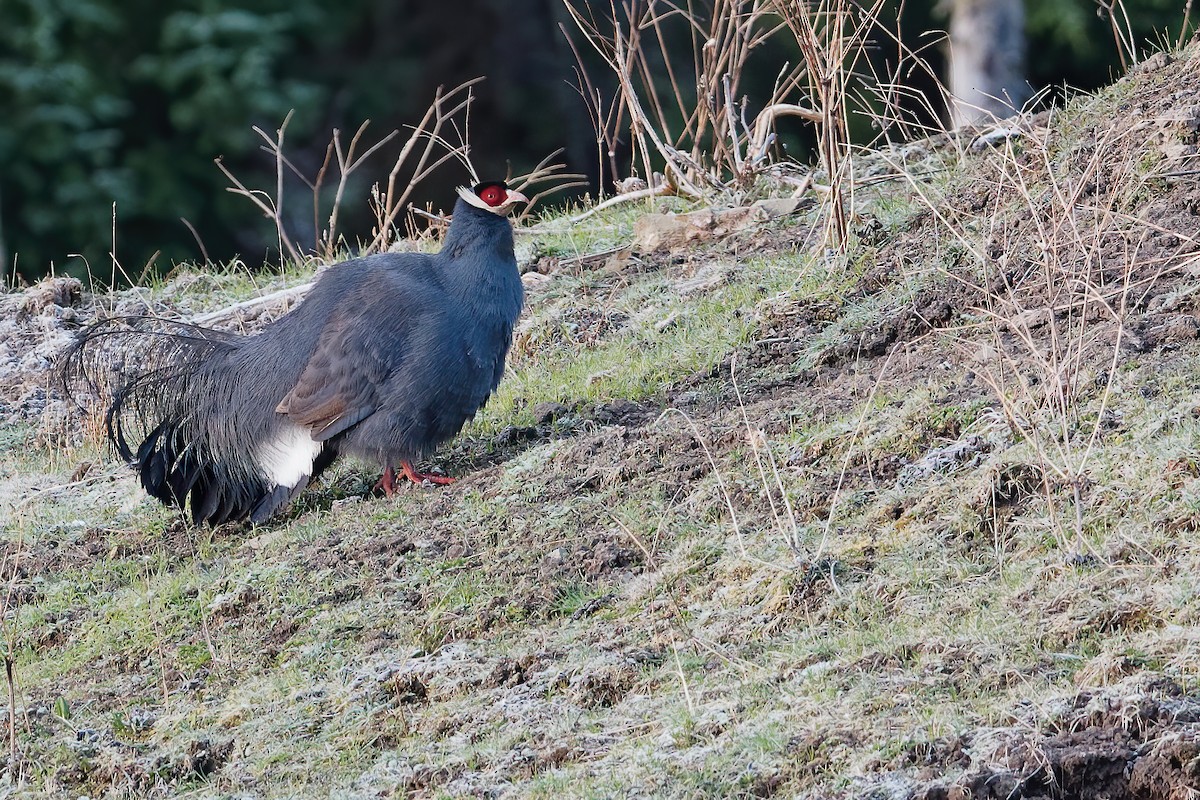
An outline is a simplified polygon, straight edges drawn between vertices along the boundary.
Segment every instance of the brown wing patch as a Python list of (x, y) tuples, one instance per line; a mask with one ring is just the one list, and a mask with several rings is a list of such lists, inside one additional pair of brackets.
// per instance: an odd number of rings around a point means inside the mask
[(349, 406), (345, 397), (338, 391), (336, 386), (327, 386), (313, 395), (306, 392), (309, 387), (302, 376), (301, 381), (280, 402), (276, 408), (277, 412), (286, 415), (294, 422), (318, 432), (335, 424), (345, 413)]
[[(370, 398), (356, 397), (354, 393), (362, 391), (361, 381), (353, 381), (353, 360), (348, 357), (346, 336), (348, 332), (340, 314), (334, 313), (317, 340), (317, 346), (296, 383), (275, 408), (278, 413), (287, 415), (290, 420), (319, 434), (334, 427), (339, 432), (362, 419), (361, 408)], [(353, 409), (356, 420), (346, 420), (347, 412)]]
[(373, 390), (369, 380), (363, 380), (362, 372), (367, 366), (356, 362), (368, 356), (361, 348), (356, 350), (346, 338), (348, 332), (336, 314), (323, 329), (313, 353), (296, 383), (277, 405), (275, 410), (297, 424), (309, 428), (317, 442), (336, 435), (374, 413)]

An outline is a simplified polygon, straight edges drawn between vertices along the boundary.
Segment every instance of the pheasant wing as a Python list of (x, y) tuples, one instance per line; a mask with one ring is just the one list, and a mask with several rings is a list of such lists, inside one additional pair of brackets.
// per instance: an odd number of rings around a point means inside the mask
[(285, 415), (293, 422), (309, 429), (313, 441), (326, 441), (356, 425), (377, 410), (377, 388), (383, 384), (390, 369), (381, 353), (360, 335), (355, 334), (355, 326), (346, 326), (340, 317), (331, 320), (322, 331), (314, 351), (296, 383), (281, 400), (275, 410)]

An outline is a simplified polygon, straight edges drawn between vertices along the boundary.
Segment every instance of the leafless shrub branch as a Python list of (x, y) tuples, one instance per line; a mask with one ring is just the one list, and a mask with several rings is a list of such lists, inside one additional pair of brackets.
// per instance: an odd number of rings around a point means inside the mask
[(847, 114), (850, 87), (856, 65), (863, 55), (868, 35), (879, 27), (878, 20), (884, 4), (883, 0), (876, 0), (869, 6), (861, 8), (846, 0), (820, 0), (815, 4), (802, 0), (778, 0), (776, 7), (799, 45), (806, 67), (804, 73), (809, 94), (820, 116), (817, 127), (820, 161), (828, 177), (830, 191), (826, 198), (829, 207), (827, 237), (840, 251), (848, 246), (853, 205), (854, 180)]
[[(444, 134), (447, 128), (457, 129), (455, 123), (459, 115), (463, 115), (465, 129), (468, 124), (470, 107), (474, 99), (473, 87), (484, 79), (480, 77), (463, 83), (448, 91), (439, 86), (432, 103), (419, 123), (410, 127), (410, 134), (388, 174), (386, 189), (380, 193), (377, 187), (373, 188), (372, 204), (375, 210), (376, 230), (368, 250), (375, 252), (385, 250), (392, 242), (400, 212), (406, 208), (414, 188), (436, 169), (451, 159), (457, 159), (467, 167), (473, 179), (478, 178), (470, 161), (470, 147), (465, 134), (461, 135), (458, 143), (451, 143)], [(420, 152), (411, 168), (411, 179), (402, 186), (398, 186), (398, 179), (419, 145)], [(434, 151), (439, 145), (446, 151), (434, 158)]]
[(514, 177), (510, 175), (506, 180), (509, 185), (530, 197), (530, 201), (515, 221), (519, 223), (528, 217), (543, 199), (549, 195), (570, 189), (587, 186), (586, 176), (578, 173), (568, 173), (564, 164), (555, 161), (565, 151), (561, 148), (544, 157), (530, 173)]
[[(839, 248), (846, 247), (853, 204), (852, 167), (847, 118), (856, 65), (866, 50), (868, 35), (878, 27), (884, 0), (863, 4), (845, 0), (687, 0), (675, 4), (645, 0), (610, 0), (606, 14), (579, 0), (563, 0), (585, 43), (599, 56), (618, 84), (613, 98), (606, 105), (595, 82), (590, 79), (579, 46), (568, 36), (578, 63), (579, 87), (597, 129), (598, 158), (616, 175), (615, 150), (619, 138), (629, 141), (633, 170), (645, 180), (650, 192), (638, 192), (638, 198), (673, 194), (703, 200), (740, 201), (763, 181), (775, 182), (771, 168), (777, 152), (775, 128), (779, 119), (793, 116), (817, 126), (821, 165), (827, 175), (828, 239)], [(791, 36), (801, 51), (801, 63), (781, 65), (769, 96), (756, 98), (757, 114), (740, 86), (753, 52), (777, 36)], [(668, 42), (690, 41), (690, 52), (669, 52)], [(664, 177), (662, 189), (653, 177), (660, 169)]]
[[(232, 185), (226, 189), (251, 201), (275, 226), (279, 249), (295, 262), (306, 258), (296, 240), (288, 232), (284, 214), (285, 174), (291, 172), (306, 186), (312, 196), (314, 239), (312, 253), (323, 259), (332, 258), (343, 241), (339, 226), (352, 175), (371, 157), (401, 133), (396, 129), (368, 145), (365, 140), (369, 119), (360, 125), (348, 142), (344, 142), (341, 130), (334, 130), (317, 174), (311, 181), (285, 154), (286, 131), (292, 117), (290, 112), (272, 137), (256, 126), (254, 130), (264, 141), (263, 149), (276, 161), (274, 194), (249, 188), (218, 158), (215, 163)], [(363, 253), (377, 252), (389, 248), (414, 189), (436, 169), (452, 159), (462, 162), (475, 179), (475, 172), (470, 162), (468, 139), (470, 106), (473, 100), (472, 88), (484, 78), (475, 78), (448, 90), (440, 87), (419, 123), (407, 127), (409, 135), (389, 171), (385, 189), (373, 184), (369, 199), (377, 223), (371, 239), (362, 249)], [(333, 168), (338, 172), (331, 198), (326, 199), (325, 188)], [(323, 225), (321, 209), (327, 202), (328, 212)], [(456, 143), (448, 136), (452, 130), (457, 138)]]
[[(617, 92), (606, 110), (595, 84), (590, 79), (574, 40), (571, 45), (579, 63), (580, 91), (587, 99), (598, 133), (597, 142), (607, 145), (610, 168), (615, 169), (613, 154), (620, 130), (628, 130), (633, 160), (649, 185), (660, 167), (673, 193), (698, 198), (746, 190), (767, 158), (762, 145), (766, 128), (743, 121), (744, 100), (739, 93), (740, 79), (751, 52), (781, 29), (768, 0), (689, 0), (681, 5), (643, 0), (610, 1), (609, 14), (598, 17), (587, 3), (565, 0), (566, 9), (586, 42), (599, 55), (618, 82)], [(765, 118), (767, 128), (784, 106), (803, 107), (786, 99), (800, 85), (798, 72), (787, 71), (766, 106), (780, 106)], [(692, 52), (684, 55), (670, 53), (667, 45), (681, 25), (686, 31)]]
[[(1141, 215), (1137, 198), (1151, 177), (1142, 172), (1143, 147), (1130, 145), (1131, 131), (1112, 124), (1087, 143), (1087, 158), (1065, 171), (1055, 155), (1061, 147), (1047, 130), (1027, 130), (1018, 146), (1010, 139), (979, 162), (978, 180), (989, 187), (990, 208), (960, 208), (919, 180), (910, 180), (914, 192), (944, 231), (968, 252), (979, 271), (970, 278), (948, 270), (945, 274), (979, 296), (978, 323), (947, 333), (976, 364), (976, 372), (997, 399), (1012, 431), (1032, 446), (1045, 477), (1046, 502), (1054, 509), (1058, 490), (1069, 492), (1075, 554), (1086, 553), (1085, 529), (1089, 472), (1108, 412), (1121, 350), (1130, 337), (1125, 319), (1161, 276), (1195, 262), (1197, 242), (1175, 233), (1180, 246), (1171, 254), (1149, 257), (1142, 252), (1147, 240), (1162, 229)], [(1069, 544), (1062, 530), (1056, 529), (1063, 547)]]

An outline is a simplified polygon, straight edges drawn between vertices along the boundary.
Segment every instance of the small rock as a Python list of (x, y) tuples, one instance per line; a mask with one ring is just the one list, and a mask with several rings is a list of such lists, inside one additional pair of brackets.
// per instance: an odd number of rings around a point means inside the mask
[(498, 446), (504, 447), (513, 445), (523, 441), (535, 439), (539, 436), (536, 427), (518, 426), (509, 426), (501, 431), (494, 439), (494, 443)]
[(1053, 319), (1053, 310), (1047, 307), (1029, 309), (1015, 315), (1007, 321), (1009, 329), (1016, 333), (1035, 329), (1047, 324)]
[(101, 732), (95, 729), (85, 727), (77, 729), (75, 733), (76, 737), (76, 741), (87, 743), (98, 743), (102, 738)]
[(1134, 66), (1130, 71), (1131, 74), (1138, 73), (1144, 73), (1158, 70), (1172, 63), (1173, 59), (1169, 53), (1160, 50)]
[(648, 187), (646, 181), (640, 177), (632, 176), (619, 181), (615, 185), (619, 194), (626, 194), (647, 189)]
[(545, 425), (550, 423), (568, 413), (570, 409), (564, 404), (557, 402), (544, 402), (537, 405), (532, 409), (537, 425)]
[(152, 709), (140, 706), (137, 706), (130, 710), (125, 720), (126, 725), (134, 732), (139, 733), (143, 733), (151, 729), (157, 721), (158, 717), (157, 713)]
[(785, 216), (815, 205), (815, 201), (810, 198), (790, 198), (769, 198), (757, 201), (751, 207), (753, 211), (753, 216), (757, 217), (760, 221)]
[(550, 275), (537, 271), (530, 270), (522, 275), (522, 283), (527, 291), (536, 291), (546, 286), (552, 279)]
[(1014, 127), (997, 126), (979, 135), (970, 143), (969, 150), (973, 153), (977, 153), (1011, 139), (1018, 138), (1024, 135), (1022, 131)]
[(987, 364), (995, 361), (999, 356), (999, 352), (993, 346), (986, 344), (981, 344), (971, 355), (971, 362), (978, 364)]
[(638, 560), (632, 551), (613, 542), (601, 542), (593, 551), (584, 566), (584, 574), (589, 577), (597, 577), (635, 564)]
[(122, 296), (114, 308), (114, 314), (117, 316), (139, 316), (147, 314), (151, 309), (147, 300), (141, 296), (140, 289), (135, 289), (129, 291), (128, 296)]
[(597, 423), (605, 425), (619, 425), (638, 420), (646, 415), (647, 409), (635, 402), (622, 398), (618, 398), (609, 402), (598, 405), (594, 412), (593, 417)]
[(1182, 315), (1173, 319), (1163, 327), (1163, 340), (1170, 341), (1192, 340), (1200, 337), (1200, 326), (1194, 317)]
[(71, 277), (52, 277), (43, 280), (26, 291), (23, 309), (26, 313), (32, 313), (41, 312), (52, 306), (67, 307), (78, 305), (82, 292), (82, 284), (78, 279)]
[(923, 458), (903, 468), (897, 478), (898, 485), (907, 486), (936, 474), (948, 472), (961, 465), (973, 465), (982, 460), (982, 455), (991, 450), (991, 445), (981, 436), (973, 435), (949, 445), (929, 451)]
[(247, 605), (257, 599), (257, 594), (248, 586), (243, 584), (228, 592), (217, 595), (210, 603), (208, 607), (209, 614), (215, 617), (225, 616), (230, 617), (235, 616), (243, 611)]

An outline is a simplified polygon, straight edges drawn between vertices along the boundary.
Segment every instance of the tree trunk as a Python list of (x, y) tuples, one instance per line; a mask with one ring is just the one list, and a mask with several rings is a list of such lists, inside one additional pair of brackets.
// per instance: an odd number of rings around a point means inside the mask
[[(0, 206), (0, 287), (4, 286), (7, 279), (10, 266), (9, 261), (9, 257), (5, 243), (3, 229), (3, 219), (2, 206)], [(13, 272), (15, 277), (15, 264)]]
[(1019, 109), (1029, 93), (1024, 74), (1025, 39), (1023, 0), (950, 0), (950, 60), (951, 120), (954, 127), (1009, 116)]

